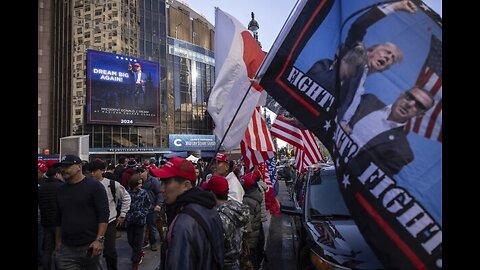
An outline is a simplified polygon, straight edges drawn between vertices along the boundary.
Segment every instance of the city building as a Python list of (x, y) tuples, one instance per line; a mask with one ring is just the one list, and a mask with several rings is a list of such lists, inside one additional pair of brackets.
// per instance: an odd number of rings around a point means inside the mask
[[(169, 152), (169, 134), (212, 134), (212, 124), (206, 113), (209, 92), (213, 86), (215, 75), (213, 47), (214, 27), (205, 17), (191, 9), (187, 4), (176, 0), (74, 0), (70, 1), (48, 0), (39, 0), (38, 19), (38, 83), (38, 154), (58, 154), (60, 150), (60, 138), (68, 136), (88, 135), (90, 153), (110, 157), (109, 152), (133, 155), (156, 155)], [(111, 53), (159, 63), (159, 94), (155, 98), (158, 105), (158, 123), (149, 126), (141, 125), (91, 124), (87, 122), (87, 55), (89, 50)]]

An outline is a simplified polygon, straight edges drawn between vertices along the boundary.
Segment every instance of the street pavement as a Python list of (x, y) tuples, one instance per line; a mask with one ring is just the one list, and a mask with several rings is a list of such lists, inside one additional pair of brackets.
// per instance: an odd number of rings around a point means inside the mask
[[(283, 214), (279, 216), (272, 216), (264, 224), (264, 229), (266, 233), (266, 263), (263, 268), (265, 270), (270, 269), (274, 270), (295, 269), (295, 263), (294, 240), (292, 222), (292, 218)], [(131, 270), (131, 261), (130, 263), (131, 249), (129, 245), (128, 246), (126, 231), (118, 231), (120, 237), (116, 239), (116, 244), (118, 256), (118, 270)], [(160, 249), (155, 252), (146, 247), (144, 250), (145, 254), (143, 261), (140, 265), (140, 270), (155, 270), (160, 262)], [(280, 190), (277, 198), (279, 202), (284, 202), (289, 200), (284, 181), (280, 181)], [(106, 270), (105, 262), (103, 258), (101, 259), (102, 269)], [(39, 265), (38, 270), (43, 269)]]
[[(266, 248), (265, 248), (267, 264), (262, 268), (265, 270), (269, 269), (272, 270), (289, 270), (296, 269), (296, 257), (294, 249), (296, 238), (294, 234), (293, 219), (287, 215), (282, 214), (278, 216), (272, 216), (268, 225), (268, 233), (266, 239)], [(279, 180), (279, 192), (276, 198), (279, 202), (284, 204), (289, 202), (290, 200), (284, 180)]]
[[(116, 243), (117, 247), (118, 259), (118, 270), (131, 270), (131, 263), (130, 259), (131, 255), (131, 249), (128, 244), (126, 231), (119, 231), (121, 237), (117, 238), (117, 242)], [(152, 251), (149, 247), (143, 249), (145, 253), (145, 257), (140, 265), (140, 270), (153, 270), (159, 265), (160, 261), (160, 248), (156, 251)], [(107, 269), (104, 263), (104, 260), (102, 260), (103, 265), (103, 269)]]

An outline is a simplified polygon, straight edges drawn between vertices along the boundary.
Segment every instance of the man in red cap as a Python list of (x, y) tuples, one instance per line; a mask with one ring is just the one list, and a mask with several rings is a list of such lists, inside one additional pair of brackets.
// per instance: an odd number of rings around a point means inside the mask
[(144, 105), (145, 88), (145, 84), (147, 79), (147, 75), (146, 74), (142, 72), (141, 66), (138, 62), (134, 64), (135, 71), (132, 70), (132, 66), (130, 63), (128, 66), (128, 72), (132, 79), (132, 84), (134, 85), (134, 89), (133, 96), (127, 97), (127, 99), (132, 99), (133, 97), (133, 102), (134, 108), (138, 109), (142, 109)]
[(235, 200), (242, 203), (245, 192), (235, 174), (230, 167), (228, 157), (225, 153), (217, 153), (215, 158), (216, 162), (216, 174), (220, 175), (226, 178), (228, 182), (229, 188), (228, 199)]
[(246, 227), (249, 219), (249, 210), (247, 206), (234, 200), (228, 200), (228, 194), (229, 188), (227, 179), (225, 177), (218, 175), (213, 175), (207, 183), (206, 181), (205, 189), (210, 191), (215, 195), (217, 204), (216, 208), (221, 218), (224, 232), (224, 242), (223, 240), (225, 254), (224, 265), (224, 269), (240, 269), (240, 258), (242, 247), (243, 231), (247, 231)]
[(38, 185), (42, 184), (45, 180), (46, 177), (45, 174), (48, 169), (47, 165), (46, 167), (46, 162), (42, 160), (38, 160), (38, 180)]
[[(153, 168), (150, 172), (161, 180), (161, 191), (163, 195), (167, 210), (167, 224), (168, 228), (166, 240), (162, 245), (161, 250), (161, 262), (160, 269), (221, 269), (223, 264), (224, 257), (223, 244), (223, 231), (221, 219), (215, 208), (216, 202), (214, 196), (210, 193), (202, 190), (195, 186), (196, 177), (193, 164), (189, 161), (183, 158), (173, 157), (161, 169)], [(202, 253), (202, 257), (197, 255)]]
[(249, 207), (249, 217), (250, 225), (248, 227), (244, 241), (246, 241), (250, 251), (250, 256), (249, 258), (255, 269), (259, 269), (263, 255), (263, 243), (261, 243), (261, 232), (263, 229), (263, 225), (261, 219), (261, 206), (263, 199), (263, 195), (259, 190), (257, 182), (261, 176), (260, 172), (257, 169), (242, 176), (240, 180), (245, 191), (243, 203)]

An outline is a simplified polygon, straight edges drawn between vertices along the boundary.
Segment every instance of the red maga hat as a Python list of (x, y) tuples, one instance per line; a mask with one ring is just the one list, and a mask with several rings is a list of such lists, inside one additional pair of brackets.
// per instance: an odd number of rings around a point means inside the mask
[(213, 175), (207, 183), (206, 189), (210, 190), (217, 195), (228, 195), (229, 188), (227, 179), (225, 177), (218, 175)]
[(242, 185), (244, 189), (248, 189), (255, 184), (257, 177), (254, 172), (250, 172), (250, 173), (245, 174), (241, 177), (240, 182)]
[(58, 161), (56, 160), (47, 160), (46, 162), (46, 166), (49, 168), (54, 166)]
[(183, 158), (173, 157), (161, 168), (152, 168), (151, 173), (156, 177), (160, 178), (161, 180), (169, 178), (176, 176), (184, 178), (193, 182), (193, 184), (196, 180), (196, 176), (195, 171), (193, 164), (189, 161)]
[(228, 163), (229, 162), (228, 157), (225, 153), (217, 153), (217, 156), (216, 154), (215, 158), (217, 161), (226, 162)]
[(48, 167), (46, 166), (44, 161), (42, 160), (38, 160), (38, 170), (45, 173), (48, 169)]

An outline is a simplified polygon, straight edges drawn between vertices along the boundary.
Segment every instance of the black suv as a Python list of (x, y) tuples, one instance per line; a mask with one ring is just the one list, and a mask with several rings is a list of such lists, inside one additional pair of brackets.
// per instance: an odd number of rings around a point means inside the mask
[(297, 269), (316, 269), (320, 270), (333, 269), (383, 269), (381, 264), (367, 244), (352, 218), (340, 192), (334, 166), (323, 168), (319, 167), (315, 168), (311, 167), (306, 173), (296, 179), (292, 196), (293, 206), (280, 205), (282, 213), (294, 216), (296, 231), (299, 235), (296, 247), (298, 262)]

